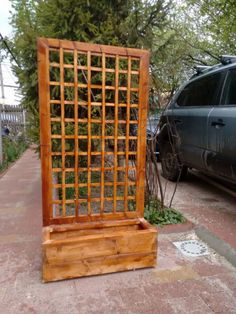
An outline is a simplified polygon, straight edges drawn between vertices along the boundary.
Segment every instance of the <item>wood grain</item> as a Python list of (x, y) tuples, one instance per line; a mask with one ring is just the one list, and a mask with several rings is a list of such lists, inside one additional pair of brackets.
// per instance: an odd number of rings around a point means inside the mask
[(145, 175), (146, 153), (146, 137), (147, 110), (148, 108), (148, 96), (149, 72), (149, 54), (147, 51), (140, 60), (140, 68), (139, 93), (139, 118), (138, 133), (137, 166), (136, 185), (137, 183), (136, 201), (137, 211), (139, 217), (143, 217), (144, 213), (144, 203), (145, 181)]
[(39, 40), (37, 41), (38, 61), (38, 72), (39, 96), (40, 123), (40, 144), (41, 164), (42, 186), (42, 195), (43, 217), (43, 225), (46, 226), (50, 224), (51, 212), (51, 205), (52, 195), (51, 180), (52, 182), (51, 173), (51, 160), (50, 155), (51, 147), (50, 134), (51, 136), (50, 125), (50, 105), (49, 101), (50, 97), (48, 68), (49, 64), (49, 54), (48, 50), (43, 41)]
[(73, 261), (75, 262), (68, 264), (53, 265), (44, 263), (43, 268), (43, 281), (46, 282), (72, 278), (87, 276), (103, 274), (116, 272), (129, 270), (133, 270), (141, 268), (154, 267), (156, 263), (156, 253), (138, 253), (136, 254), (123, 254), (112, 256), (91, 258), (91, 259)]
[(46, 227), (44, 232), (43, 253), (43, 279), (45, 282), (63, 279), (120, 271), (146, 267), (154, 267), (156, 264), (156, 254), (157, 246), (156, 229), (151, 226), (143, 220), (127, 221), (123, 224), (119, 221), (102, 225), (91, 228), (91, 224), (87, 224), (87, 228), (80, 229), (81, 226), (76, 230), (74, 225), (64, 225), (64, 229), (61, 227)]
[[(75, 158), (75, 167), (74, 171), (75, 175), (75, 182), (74, 186), (75, 190), (75, 216), (78, 217), (79, 213), (79, 201), (78, 203), (79, 194), (78, 187), (79, 189), (78, 174), (79, 176), (78, 169), (78, 161), (79, 155), (78, 157), (79, 152), (78, 141), (78, 122), (77, 124), (78, 118), (78, 93), (76, 92), (74, 98), (74, 117), (75, 121), (74, 132), (75, 150), (74, 154)], [(77, 67), (78, 54), (76, 48), (74, 51), (74, 87), (75, 91), (79, 90), (78, 89), (78, 74), (77, 70), (78, 66)], [(67, 155), (66, 153), (65, 156)]]
[(70, 51), (75, 49), (75, 47), (78, 51), (82, 51), (85, 52), (90, 51), (94, 53), (98, 53), (100, 55), (102, 51), (107, 54), (112, 56), (114, 55), (129, 56), (138, 58), (143, 55), (144, 50), (132, 48), (128, 48), (116, 46), (104, 45), (98, 45), (82, 42), (74, 42), (66, 40), (62, 40), (49, 38), (39, 38), (39, 41), (44, 45), (53, 48), (57, 49), (61, 47)]

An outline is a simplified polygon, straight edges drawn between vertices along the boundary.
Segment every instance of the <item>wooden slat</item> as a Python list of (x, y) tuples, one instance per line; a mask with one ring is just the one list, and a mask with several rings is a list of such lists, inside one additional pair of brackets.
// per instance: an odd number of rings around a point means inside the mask
[[(61, 172), (63, 168), (52, 168), (52, 172)], [(101, 167), (94, 167), (90, 170), (95, 171), (102, 171), (102, 168)], [(66, 172), (70, 172), (74, 171), (74, 168), (64, 168), (65, 173)], [(114, 167), (107, 167), (103, 168), (106, 171), (110, 171), (114, 169)], [(83, 167), (79, 168), (78, 167), (79, 171), (87, 171), (87, 168), (81, 168)], [(127, 168), (125, 167), (117, 167), (117, 170), (124, 170)], [(137, 167), (131, 166), (129, 166), (129, 170), (135, 170), (136, 168)]]
[[(102, 72), (102, 68), (91, 66), (91, 71), (98, 72)], [(115, 69), (105, 68), (105, 72), (110, 73), (115, 73)], [(59, 63), (51, 62), (50, 65), (50, 67), (60, 67)], [(83, 70), (87, 70), (87, 66), (79, 66), (78, 64), (77, 69)], [(74, 68), (73, 65), (68, 64), (64, 64), (64, 68)], [(139, 73), (139, 71), (133, 70), (132, 69), (131, 74), (138, 75)], [(127, 74), (127, 70), (120, 70), (120, 73)], [(108, 56), (107, 54), (106, 56)]]
[[(123, 212), (118, 212), (114, 213), (93, 214), (91, 216), (79, 214), (81, 215), (78, 217), (64, 217), (52, 218), (50, 221), (50, 225), (72, 224), (76, 223), (89, 222), (102, 220), (107, 221), (105, 220), (124, 219), (135, 219), (139, 216), (137, 216), (137, 212), (127, 212), (126, 211), (125, 216)], [(68, 200), (67, 203), (71, 205), (73, 201)], [(55, 204), (59, 204), (56, 201)]]
[(125, 138), (126, 143), (126, 147), (125, 164), (126, 167), (125, 172), (125, 182), (124, 201), (124, 207), (126, 212), (128, 209), (128, 186), (129, 166), (129, 140), (132, 138), (129, 136), (130, 128), (130, 109), (131, 85), (131, 59), (129, 56), (128, 61), (128, 65), (127, 84), (128, 84), (127, 89), (127, 98), (126, 117), (126, 140)]
[[(59, 232), (54, 232), (50, 234), (50, 238), (49, 241), (52, 240), (62, 240), (70, 238), (78, 237), (82, 236), (86, 236), (91, 235), (91, 229), (81, 229), (79, 230), (71, 230)], [(113, 233), (117, 231), (130, 231), (139, 230), (139, 225), (135, 224), (136, 225), (121, 226), (107, 227), (106, 229), (106, 233), (108, 234)], [(103, 228), (95, 228), (97, 229), (93, 229), (92, 232), (93, 235), (98, 234), (104, 234), (104, 232)], [(80, 223), (81, 226), (81, 224), (83, 225), (87, 223)], [(92, 222), (88, 223), (90, 224), (94, 223)]]
[(118, 98), (119, 94), (118, 90), (119, 82), (119, 57), (120, 56), (116, 55), (115, 74), (115, 112), (114, 123), (115, 121), (114, 129), (114, 137), (115, 135), (114, 144), (114, 172), (113, 176), (114, 180), (113, 197), (114, 195), (113, 202), (113, 212), (116, 213), (117, 203), (117, 198), (116, 200), (117, 194), (117, 176), (118, 156), (118, 146), (117, 148), (118, 142), (118, 118), (119, 120), (118, 113)]
[[(61, 156), (61, 152), (50, 152), (50, 155), (53, 156)], [(91, 152), (91, 156), (99, 156), (103, 153), (99, 152)], [(74, 152), (65, 152), (65, 156), (74, 156)], [(136, 151), (132, 152), (134, 151), (130, 152), (128, 152), (130, 156), (133, 155), (131, 156), (137, 155), (137, 152)], [(114, 152), (107, 151), (106, 150), (105, 155), (114, 155)], [(117, 155), (122, 155), (122, 156), (126, 154), (126, 152), (119, 151), (118, 153), (117, 151)], [(79, 152), (79, 155), (82, 156), (87, 156), (87, 152)]]
[(129, 56), (136, 57), (136, 58), (141, 57), (144, 55), (149, 55), (148, 51), (133, 48), (129, 48), (119, 47), (104, 45), (96, 45), (88, 43), (83, 42), (83, 43), (78, 42), (74, 42), (66, 40), (53, 39), (45, 38), (40, 38), (39, 40), (45, 45), (51, 48), (57, 48), (61, 47), (64, 49), (72, 50), (75, 48), (80, 51), (85, 52), (90, 51), (93, 53), (97, 53), (101, 54), (101, 50), (102, 51), (107, 54), (112, 56), (117, 54), (125, 57)]
[(48, 71), (49, 63), (49, 53), (47, 48), (42, 41), (38, 40), (37, 42), (38, 56), (38, 65), (39, 87), (39, 98), (40, 120), (40, 138), (41, 160), (42, 182), (42, 196), (43, 218), (43, 225), (46, 226), (50, 224), (51, 203), (52, 197), (52, 189), (51, 185), (52, 181), (51, 174), (51, 161), (50, 152), (51, 148), (50, 131), (50, 107), (49, 100), (50, 96), (49, 83), (49, 75)]
[[(67, 264), (59, 265), (43, 264), (43, 278), (44, 282), (53, 281), (72, 278), (86, 276), (108, 273), (110, 273), (127, 270), (133, 270), (141, 268), (150, 267), (154, 267), (156, 263), (156, 253), (145, 253), (147, 254), (139, 253), (135, 254), (119, 255), (105, 257), (107, 258), (102, 257), (94, 258), (81, 261), (77, 261), (72, 263), (68, 266)], [(88, 267), (84, 265), (90, 265)]]
[[(78, 140), (78, 122), (77, 124), (78, 116), (78, 79), (77, 66), (77, 62), (78, 56), (76, 48), (74, 51), (74, 65), (73, 63), (74, 69), (74, 116), (75, 120), (74, 131), (75, 148), (74, 152), (75, 160), (75, 171), (74, 169), (75, 177), (75, 182), (74, 186), (75, 190), (75, 216), (77, 217), (79, 214), (79, 205), (78, 200), (79, 194), (78, 187), (79, 189), (78, 178), (78, 158), (79, 153)], [(65, 155), (67, 155), (66, 152)]]
[(65, 201), (66, 197), (65, 182), (65, 170), (64, 172), (65, 164), (65, 125), (64, 120), (65, 116), (64, 109), (64, 73), (63, 60), (64, 58), (63, 49), (64, 48), (60, 47), (60, 86), (61, 106), (61, 131), (62, 137), (61, 141), (62, 161), (62, 208), (63, 216), (66, 216), (66, 208)]
[[(99, 197), (93, 197), (95, 198), (91, 198), (91, 202), (100, 202), (101, 200), (101, 198)], [(65, 202), (65, 204), (73, 204), (74, 202), (75, 201), (71, 199), (67, 199), (63, 202)], [(85, 198), (79, 198), (78, 201), (80, 203), (87, 202), (87, 197)], [(52, 203), (55, 204), (62, 204), (62, 200), (53, 200)], [(117, 200), (123, 201), (124, 200), (124, 196), (117, 196), (116, 199)], [(107, 201), (112, 201), (113, 199), (113, 197), (104, 197), (104, 200)], [(135, 198), (135, 196), (128, 196), (127, 199), (130, 200), (134, 200)]]
[(88, 72), (87, 70), (88, 78), (87, 86), (88, 98), (88, 155), (87, 159), (88, 173), (88, 180), (87, 184), (88, 192), (88, 214), (90, 217), (91, 213), (91, 169), (90, 171), (91, 163), (91, 87), (92, 89), (91, 80), (91, 55), (90, 51), (88, 51), (87, 58), (87, 66)]
[[(112, 182), (104, 182), (104, 185), (107, 186), (114, 186), (114, 183)], [(60, 188), (63, 186), (60, 184), (52, 184), (52, 187), (55, 188)], [(91, 183), (91, 187), (100, 187), (100, 183)], [(125, 186), (125, 182), (120, 182), (118, 181), (117, 180), (116, 185), (121, 186)], [(79, 182), (78, 187), (87, 187), (87, 183), (80, 183)], [(74, 187), (74, 183), (68, 184), (66, 182), (65, 187)], [(129, 182), (129, 185), (132, 186), (136, 185), (136, 183), (134, 182)]]
[(139, 217), (143, 217), (144, 211), (144, 203), (145, 181), (145, 174), (146, 154), (142, 153), (146, 151), (146, 123), (147, 119), (148, 99), (149, 70), (149, 56), (150, 55), (146, 54), (141, 57), (140, 62), (140, 66), (141, 72), (140, 70), (139, 89), (139, 118), (138, 133), (137, 162), (136, 185), (137, 185), (136, 192), (136, 206)]
[(106, 65), (106, 57), (104, 51), (102, 54), (102, 131), (101, 150), (102, 154), (101, 155), (101, 208), (100, 210), (102, 214), (104, 211), (104, 185), (105, 177), (104, 179), (105, 173), (104, 169), (105, 167), (105, 157), (104, 159), (105, 153), (105, 119), (106, 121), (105, 114), (105, 102), (106, 104), (105, 97), (106, 97), (105, 90), (105, 83), (106, 75), (105, 71)]
[[(55, 134), (50, 136), (52, 137), (50, 138), (55, 139), (74, 139), (74, 135), (61, 135)], [(86, 135), (80, 135), (79, 134), (78, 139), (88, 139), (88, 136)], [(99, 139), (102, 137), (100, 136), (92, 136), (90, 135), (89, 139)], [(115, 139), (115, 136), (104, 136), (104, 139)], [(117, 136), (117, 139), (121, 140), (125, 140), (126, 138), (126, 136)], [(137, 136), (130, 136), (130, 139), (136, 140), (137, 138)], [(107, 120), (104, 120), (105, 125), (107, 122)], [(89, 124), (90, 126), (90, 123)]]
[(56, 233), (67, 232), (72, 230), (73, 231), (92, 229), (100, 229), (113, 227), (130, 226), (137, 225), (143, 222), (139, 219), (127, 220), (129, 219), (123, 219), (125, 220), (120, 220), (100, 221), (96, 221), (89, 223), (85, 223), (70, 225), (53, 225), (49, 228), (44, 228), (45, 232), (49, 233), (47, 236), (47, 240), (50, 239), (50, 233)]

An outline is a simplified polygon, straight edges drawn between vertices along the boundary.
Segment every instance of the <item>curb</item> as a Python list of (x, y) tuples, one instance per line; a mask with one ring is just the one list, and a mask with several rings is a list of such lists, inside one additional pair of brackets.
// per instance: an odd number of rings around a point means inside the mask
[(213, 249), (219, 254), (226, 258), (227, 261), (231, 263), (235, 268), (236, 266), (236, 250), (227, 243), (226, 243), (211, 232), (209, 230), (202, 226), (197, 226), (196, 228), (195, 226), (195, 231), (198, 237), (205, 242)]

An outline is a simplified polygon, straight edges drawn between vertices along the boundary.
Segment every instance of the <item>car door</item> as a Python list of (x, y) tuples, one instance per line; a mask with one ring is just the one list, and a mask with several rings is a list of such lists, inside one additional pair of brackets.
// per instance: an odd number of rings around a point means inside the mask
[(208, 117), (211, 111), (218, 101), (219, 86), (221, 83), (221, 73), (216, 73), (216, 74), (200, 77), (188, 84), (179, 95), (174, 106), (172, 114), (172, 125), (174, 125), (174, 129), (178, 139), (178, 150), (180, 154), (180, 158), (183, 163), (197, 169), (205, 170), (206, 166), (204, 155), (207, 148), (207, 129)]
[(206, 158), (207, 166), (209, 170), (213, 172), (217, 175), (230, 180), (236, 182), (236, 68), (228, 70), (224, 86), (222, 99), (220, 105), (214, 108), (211, 112), (209, 117), (208, 126), (208, 148)]

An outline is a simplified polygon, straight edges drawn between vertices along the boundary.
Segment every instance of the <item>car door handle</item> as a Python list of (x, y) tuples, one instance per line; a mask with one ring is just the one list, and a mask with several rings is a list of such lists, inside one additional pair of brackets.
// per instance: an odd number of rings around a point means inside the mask
[(174, 122), (177, 124), (182, 124), (184, 122), (182, 120), (178, 119), (174, 119)]
[(219, 121), (213, 121), (211, 124), (211, 126), (216, 127), (221, 127), (225, 126), (225, 123), (221, 120), (217, 120)]

